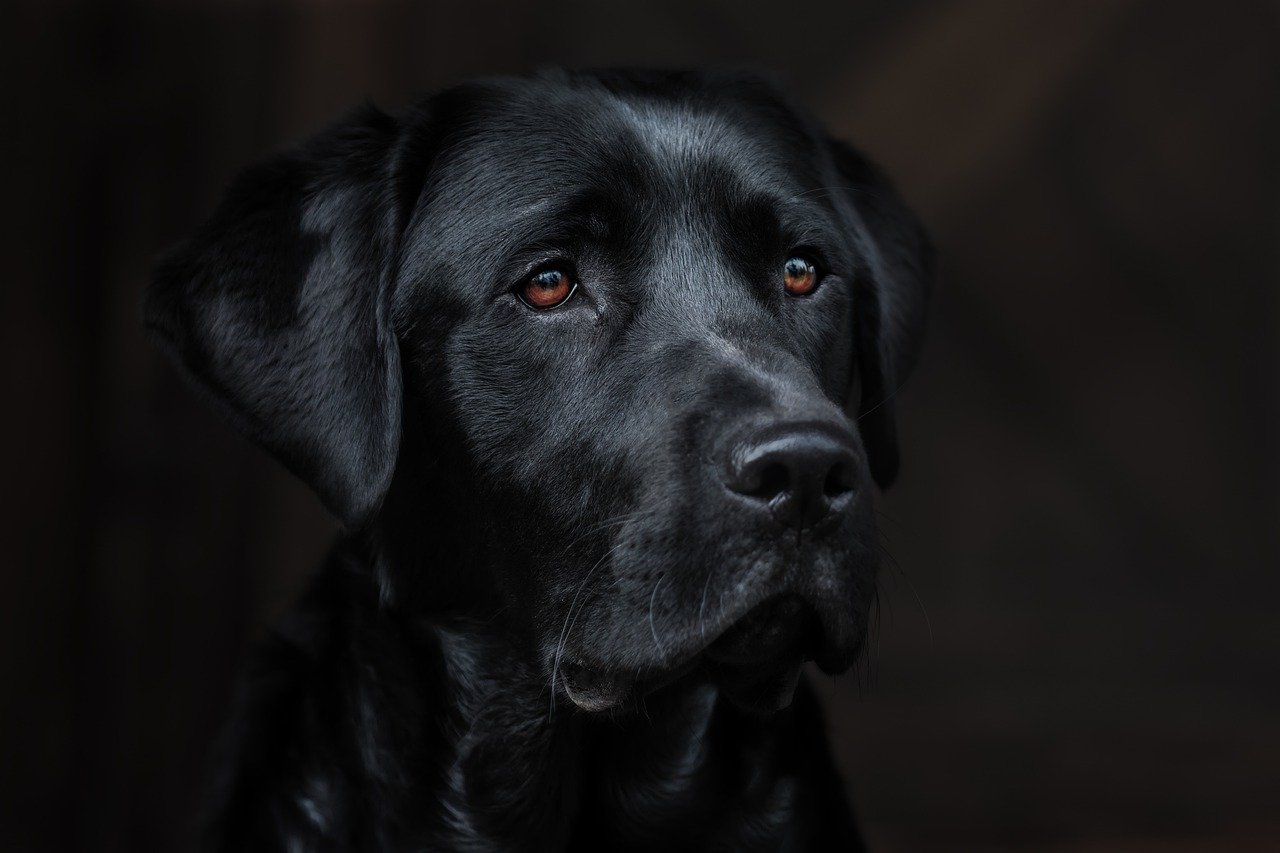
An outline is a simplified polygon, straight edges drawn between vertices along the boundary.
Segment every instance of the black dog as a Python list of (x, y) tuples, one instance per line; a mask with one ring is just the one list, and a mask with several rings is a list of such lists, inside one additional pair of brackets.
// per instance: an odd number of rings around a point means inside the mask
[(877, 553), (872, 491), (891, 482), (898, 464), (891, 398), (910, 369), (922, 325), (931, 255), (919, 226), (880, 174), (852, 149), (832, 140), (766, 82), (727, 74), (554, 73), (465, 84), (427, 99), (397, 118), (367, 108), (238, 180), (204, 230), (162, 263), (146, 308), (149, 328), (224, 415), (311, 485), (349, 530), (309, 594), (256, 660), (230, 731), (210, 807), (210, 836), (219, 849), (380, 850), (859, 849), (860, 842), (801, 664), (841, 673), (859, 655), (875, 590)]

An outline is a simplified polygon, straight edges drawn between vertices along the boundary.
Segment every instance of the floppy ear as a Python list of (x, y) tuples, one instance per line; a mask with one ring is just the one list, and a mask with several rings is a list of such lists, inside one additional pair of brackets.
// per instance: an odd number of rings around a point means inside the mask
[(400, 439), (402, 394), (398, 342), (390, 321), (390, 294), (402, 222), (417, 193), (395, 174), (401, 164), (398, 121), (368, 106), (327, 129), (300, 147), (247, 171), (233, 183), (217, 210), (194, 238), (170, 252), (157, 269), (143, 309), (147, 328), (189, 378), (232, 423), (312, 486), (327, 507), (350, 527), (362, 524), (379, 505), (394, 472)]
[(856, 212), (865, 269), (856, 284), (855, 311), (857, 378), (861, 386), (856, 417), (867, 450), (873, 478), (883, 490), (893, 483), (898, 469), (898, 447), (893, 397), (914, 367), (925, 325), (925, 311), (934, 273), (934, 251), (927, 235), (882, 172), (848, 144), (833, 140), (829, 145), (847, 199)]

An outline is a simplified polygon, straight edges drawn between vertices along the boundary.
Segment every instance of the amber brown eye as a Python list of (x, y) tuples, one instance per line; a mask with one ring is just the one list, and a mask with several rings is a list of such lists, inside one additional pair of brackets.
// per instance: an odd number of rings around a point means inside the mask
[(817, 272), (813, 263), (801, 256), (793, 256), (784, 263), (784, 287), (787, 293), (793, 296), (804, 296), (813, 292), (817, 283)]
[(535, 274), (525, 284), (520, 291), (521, 299), (532, 308), (547, 309), (555, 307), (566, 301), (575, 290), (575, 284), (569, 276), (561, 270), (549, 269)]

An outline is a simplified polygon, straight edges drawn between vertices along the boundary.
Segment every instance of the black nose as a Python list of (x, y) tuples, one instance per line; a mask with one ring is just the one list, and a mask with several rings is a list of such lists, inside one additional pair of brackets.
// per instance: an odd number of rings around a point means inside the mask
[(772, 431), (742, 443), (731, 457), (726, 473), (726, 484), (730, 490), (759, 502), (762, 507), (767, 507), (782, 524), (799, 529), (815, 525), (843, 506), (853, 492), (856, 457), (851, 444), (828, 430), (805, 426)]

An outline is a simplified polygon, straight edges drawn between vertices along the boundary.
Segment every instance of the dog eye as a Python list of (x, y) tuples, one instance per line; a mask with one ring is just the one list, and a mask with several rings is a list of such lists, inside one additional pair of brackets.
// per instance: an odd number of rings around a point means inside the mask
[(784, 288), (789, 295), (796, 296), (805, 296), (813, 292), (816, 287), (818, 278), (816, 267), (811, 261), (802, 256), (797, 255), (788, 258), (784, 264)]
[(565, 302), (576, 291), (576, 284), (568, 274), (558, 269), (547, 269), (533, 275), (520, 289), (519, 296), (526, 305), (541, 310), (553, 308)]

